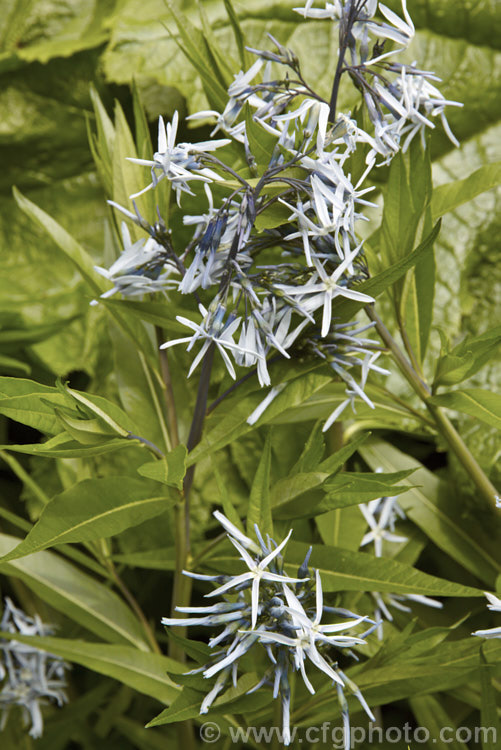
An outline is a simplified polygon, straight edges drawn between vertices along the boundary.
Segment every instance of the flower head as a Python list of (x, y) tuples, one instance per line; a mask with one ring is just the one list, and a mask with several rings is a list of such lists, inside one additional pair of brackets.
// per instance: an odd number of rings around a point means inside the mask
[[(51, 700), (61, 706), (66, 701), (65, 686), (65, 670), (69, 667), (63, 660), (28, 644), (13, 640), (1, 639), (0, 644), (0, 679), (5, 678), (0, 693), (0, 708), (2, 712), (1, 729), (5, 724), (10, 708), (15, 705), (22, 707), (26, 724), (31, 723), (29, 734), (35, 738), (40, 737), (43, 732), (42, 706)], [(30, 617), (14, 605), (7, 596), (5, 603), (0, 629), (5, 632), (27, 636), (47, 636), (53, 631), (50, 627), (43, 624), (38, 616)]]
[[(179, 607), (178, 612), (198, 615), (191, 618), (163, 618), (163, 624), (169, 626), (199, 625), (213, 627), (219, 625), (224, 629), (209, 641), (209, 646), (215, 650), (213, 659), (202, 669), (205, 678), (217, 677), (215, 683), (202, 702), (200, 712), (205, 713), (231, 677), (236, 682), (239, 659), (251, 650), (261, 650), (267, 657), (269, 664), (254, 690), (269, 682), (273, 687), (273, 697), (281, 699), (284, 745), (290, 742), (290, 696), (289, 675), (291, 671), (299, 671), (308, 690), (313, 693), (315, 689), (307, 672), (307, 667), (314, 667), (329, 678), (343, 697), (346, 689), (354, 694), (372, 719), (372, 714), (356, 686), (338, 667), (335, 653), (343, 649), (365, 644), (365, 639), (375, 626), (373, 621), (342, 610), (342, 617), (349, 618), (341, 622), (322, 622), (324, 614), (332, 610), (324, 605), (320, 572), (316, 571), (312, 581), (308, 567), (311, 548), (294, 578), (285, 574), (282, 554), (292, 532), (278, 545), (268, 535), (265, 540), (259, 528), (255, 526), (258, 545), (242, 532), (221, 513), (216, 511), (216, 516), (227, 532), (229, 538), (249, 570), (241, 574), (210, 576), (189, 575), (204, 580), (212, 580), (219, 585), (207, 597), (223, 597), (218, 603), (205, 607)], [(361, 624), (369, 622), (370, 626), (362, 635), (353, 633)]]

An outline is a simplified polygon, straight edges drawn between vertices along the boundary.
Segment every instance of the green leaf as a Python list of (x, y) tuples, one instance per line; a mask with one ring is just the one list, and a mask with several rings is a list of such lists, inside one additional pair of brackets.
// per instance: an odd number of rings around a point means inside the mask
[(175, 315), (180, 314), (192, 314), (191, 310), (182, 308), (180, 301), (176, 301), (176, 309), (174, 310), (172, 305), (165, 301), (161, 302), (156, 302), (145, 300), (139, 301), (135, 301), (123, 299), (118, 300), (110, 299), (105, 299), (100, 303), (111, 310), (126, 311), (143, 321), (160, 326), (169, 333), (177, 334), (179, 333), (186, 334), (186, 327), (180, 323), (175, 319)]
[(431, 206), (434, 221), (472, 200), (486, 191), (501, 185), (501, 161), (481, 167), (464, 179), (453, 181), (434, 188), (432, 197)]
[[(424, 260), (431, 252), (435, 241), (440, 231), (441, 225), (439, 220), (428, 235), (414, 250), (379, 273), (372, 278), (357, 285), (357, 290), (370, 295), (376, 297), (402, 279), (405, 274)], [(333, 310), (339, 309), (340, 319), (345, 320), (351, 320), (358, 310), (365, 306), (361, 303), (351, 300), (334, 303)]]
[(297, 462), (292, 468), (290, 472), (291, 475), (302, 473), (307, 473), (316, 469), (319, 465), (325, 450), (324, 439), (322, 429), (322, 425), (319, 421), (314, 427)]
[[(101, 638), (116, 643), (126, 643), (141, 651), (150, 650), (140, 624), (121, 598), (95, 578), (84, 573), (74, 565), (53, 552), (44, 551), (7, 563), (0, 563), (0, 572), (5, 575), (18, 578), (39, 597), (56, 609)], [(0, 533), (0, 555), (5, 556), (22, 541), (17, 538)]]
[[(320, 570), (325, 591), (371, 591), (420, 594), (434, 596), (456, 596), (461, 597), (482, 596), (482, 590), (466, 586), (423, 573), (408, 565), (386, 558), (375, 558), (363, 552), (356, 552), (340, 548), (335, 548), (324, 545), (313, 545), (311, 564)], [(291, 575), (294, 568), (303, 561), (309, 545), (292, 541), (287, 545), (285, 566)]]
[[(128, 157), (137, 158), (136, 147), (126, 119), (120, 104), (116, 101), (115, 108), (115, 132), (113, 144), (112, 178), (113, 182), (112, 199), (121, 206), (128, 206), (130, 202), (129, 196), (137, 192), (150, 181), (150, 174), (143, 167), (129, 162)], [(135, 199), (142, 216), (153, 217), (155, 209), (155, 200), (152, 190)], [(129, 223), (128, 225), (132, 240), (136, 241), (144, 237), (144, 233), (138, 225)]]
[[(385, 265), (394, 264), (411, 253), (412, 248), (428, 236), (432, 226), (430, 204), (432, 187), (429, 148), (423, 153), (421, 144), (415, 139), (406, 153), (400, 152), (392, 161), (385, 193), (383, 217), (379, 235), (380, 249)], [(407, 275), (406, 279), (393, 287), (392, 293), (397, 319), (401, 329), (405, 329), (406, 339), (413, 351), (418, 363), (422, 362), (428, 340), (432, 317), (434, 288), (434, 273), (433, 243), (429, 243), (419, 267)]]
[(476, 388), (474, 389), (456, 390), (430, 398), (429, 401), (435, 405), (462, 412), (478, 419), (494, 427), (501, 428), (501, 400), (498, 394), (481, 389)]
[(0, 560), (3, 563), (61, 543), (90, 541), (115, 535), (128, 528), (160, 514), (168, 507), (169, 499), (165, 497), (152, 497), (142, 481), (124, 476), (85, 480), (54, 497), (43, 510), (39, 520), (21, 544)]
[(172, 2), (167, 0), (170, 11), (178, 29), (180, 40), (175, 39), (180, 49), (197, 71), (202, 81), (207, 98), (211, 107), (222, 112), (227, 104), (227, 91), (220, 77), (219, 69), (214, 65), (214, 60), (210, 52), (204, 36), (183, 14), (177, 11)]
[(434, 390), (442, 385), (455, 385), (472, 376), (496, 355), (498, 346), (501, 342), (501, 326), (497, 326), (478, 336), (468, 337), (449, 352), (442, 354), (437, 363), (434, 382)]
[(254, 537), (254, 525), (256, 524), (263, 535), (268, 534), (273, 537), (273, 526), (271, 510), (270, 493), (269, 485), (270, 481), (271, 463), (271, 431), (268, 431), (264, 447), (256, 472), (249, 496), (249, 504), (247, 514), (247, 534)]
[[(200, 444), (188, 455), (188, 465), (195, 463), (212, 452), (220, 449), (256, 427), (248, 425), (247, 420), (253, 411), (264, 397), (264, 393), (258, 392), (258, 398), (254, 397), (239, 400), (227, 414), (210, 430), (211, 416), (207, 422), (208, 429)], [(304, 402), (314, 393), (326, 385), (331, 381), (331, 376), (308, 372), (302, 376), (292, 379), (270, 405), (258, 422), (259, 426), (272, 421), (280, 414)]]
[[(311, 565), (319, 569), (324, 590), (328, 592), (337, 591), (367, 591), (390, 592), (400, 594), (419, 594), (433, 596), (480, 597), (484, 594), (482, 590), (443, 579), (422, 572), (406, 564), (387, 558), (377, 558), (364, 552), (352, 551), (347, 549), (325, 545), (314, 544), (311, 559)], [(284, 551), (285, 567), (288, 575), (295, 575), (298, 566), (303, 562), (310, 545), (290, 540)], [(235, 557), (215, 555), (206, 561), (211, 569), (235, 574)]]
[(482, 698), (481, 703), (481, 725), (485, 733), (482, 740), (482, 750), (496, 750), (496, 741), (499, 736), (500, 724), (497, 708), (497, 697), (495, 688), (492, 681), (494, 676), (495, 671), (492, 665), (490, 665), (485, 657), (483, 647), (480, 650), (480, 676), (481, 694)]
[[(468, 750), (467, 746), (462, 742), (455, 739), (457, 728), (450, 714), (444, 708), (440, 700), (432, 695), (427, 695), (423, 696), (417, 696), (410, 698), (410, 705), (418, 724), (428, 729), (433, 740), (434, 746), (439, 750)], [(450, 732), (445, 735), (446, 741), (440, 739), (442, 731), (444, 727), (450, 728)]]
[(277, 143), (277, 139), (263, 128), (260, 124), (253, 119), (251, 106), (246, 104), (244, 109), (245, 115), (246, 130), (245, 130), (248, 140), (250, 151), (259, 167), (266, 169), (268, 166), (275, 147)]
[[(44, 398), (36, 393), (19, 396), (13, 396), (6, 399), (0, 399), (0, 413), (9, 418), (38, 430), (49, 435), (54, 435), (60, 433), (62, 428), (54, 407), (44, 402)], [(61, 394), (56, 394), (52, 393), (43, 395), (46, 397), (50, 395), (54, 402), (54, 406), (57, 404), (64, 405), (66, 401), (65, 397)]]
[(139, 692), (154, 698), (162, 703), (169, 704), (179, 696), (179, 689), (166, 674), (167, 670), (178, 672), (182, 671), (182, 666), (173, 660), (162, 655), (139, 651), (131, 647), (111, 644), (91, 643), (85, 641), (62, 638), (14, 635), (9, 633), (1, 633), (2, 637), (16, 640), (41, 649), (104, 675), (111, 677)]
[(183, 481), (186, 471), (186, 462), (187, 450), (185, 445), (178, 445), (175, 449), (165, 455), (163, 459), (141, 465), (138, 469), (139, 474), (167, 485), (182, 490)]
[(458, 512), (457, 499), (451, 494), (449, 485), (442, 481), (413, 458), (403, 453), (384, 441), (372, 439), (359, 450), (364, 459), (374, 470), (380, 467), (390, 472), (415, 468), (412, 478), (412, 484), (417, 485), (399, 498), (399, 503), (406, 514), (436, 545), (487, 585), (493, 587), (497, 576), (501, 571), (497, 546), (494, 541), (497, 534), (501, 532), (501, 525), (495, 517), (489, 521), (495, 524), (496, 533), (487, 534), (472, 514), (463, 518)]
[(106, 281), (95, 272), (93, 260), (79, 243), (59, 224), (49, 215), (14, 188), (14, 197), (18, 205), (29, 217), (43, 228), (51, 237), (60, 249), (71, 261), (84, 278), (94, 294), (99, 295), (107, 289)]
[(196, 718), (200, 713), (200, 708), (203, 697), (199, 691), (185, 686), (180, 693), (168, 708), (164, 710), (145, 726), (148, 728)]
[(135, 440), (125, 440), (121, 438), (117, 438), (105, 441), (99, 444), (84, 445), (72, 439), (68, 433), (61, 433), (43, 443), (27, 444), (9, 444), (0, 446), (0, 450), (8, 450), (14, 452), (37, 456), (38, 455), (54, 458), (79, 458), (98, 455), (112, 451), (135, 446), (137, 447), (139, 443)]

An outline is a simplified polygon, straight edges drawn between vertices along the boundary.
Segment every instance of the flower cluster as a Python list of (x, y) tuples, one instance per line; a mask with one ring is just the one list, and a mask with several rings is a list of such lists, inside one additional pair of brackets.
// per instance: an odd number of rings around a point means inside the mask
[[(214, 685), (203, 701), (200, 712), (205, 713), (231, 677), (236, 685), (238, 663), (241, 657), (255, 647), (261, 647), (267, 655), (269, 666), (253, 691), (265, 684), (272, 685), (274, 698), (281, 697), (284, 744), (290, 743), (290, 671), (299, 671), (309, 693), (316, 693), (305, 668), (311, 664), (325, 674), (336, 687), (345, 725), (349, 731), (348, 708), (344, 692), (346, 688), (357, 697), (369, 717), (375, 719), (357, 687), (338, 666), (336, 652), (366, 643), (364, 639), (376, 626), (372, 621), (347, 611), (324, 606), (321, 579), (318, 569), (312, 579), (308, 566), (311, 549), (294, 578), (284, 574), (282, 552), (292, 532), (278, 545), (269, 537), (264, 540), (259, 528), (254, 526), (259, 545), (244, 534), (220, 512), (215, 512), (215, 516), (227, 532), (227, 536), (248, 568), (246, 572), (235, 576), (225, 575), (208, 576), (185, 572), (190, 577), (219, 584), (207, 597), (222, 597), (218, 603), (205, 607), (176, 607), (179, 612), (198, 616), (184, 619), (163, 618), (162, 623), (167, 626), (198, 625), (212, 627), (222, 626), (222, 631), (208, 642), (214, 653), (210, 662), (201, 669), (205, 678), (217, 677)], [(322, 624), (324, 613), (339, 615), (344, 621)], [(363, 634), (354, 635), (353, 630), (365, 622), (370, 626)], [(349, 732), (345, 731), (346, 748), (350, 747)]]
[[(25, 717), (26, 724), (31, 721), (30, 735), (35, 738), (40, 737), (43, 731), (43, 723), (41, 706), (46, 703), (48, 699), (61, 705), (66, 701), (65, 688), (65, 671), (69, 666), (58, 657), (19, 641), (2, 639), (0, 643), (1, 660), (0, 665), (0, 679), (4, 681), (0, 693), (0, 707), (2, 711), (1, 729), (5, 724), (10, 708), (15, 705), (22, 707)], [(3, 632), (31, 636), (46, 636), (52, 634), (52, 629), (42, 623), (38, 616), (30, 617), (14, 605), (7, 597), (0, 627)]]
[[(294, 9), (306, 18), (331, 19), (339, 24), (340, 46), (350, 58), (345, 61), (345, 70), (362, 93), (367, 108), (367, 112), (374, 129), (368, 161), (372, 161), (378, 154), (384, 157), (383, 163), (387, 163), (401, 148), (405, 152), (414, 137), (420, 133), (424, 146), (424, 135), (427, 128), (433, 129), (435, 125), (431, 118), (440, 116), (445, 132), (454, 144), (459, 145), (449, 126), (445, 113), (446, 106), (462, 107), (462, 103), (445, 99), (440, 92), (431, 82), (440, 80), (433, 72), (417, 69), (416, 64), (406, 65), (391, 59), (406, 49), (414, 38), (415, 28), (406, 6), (406, 0), (402, 0), (403, 19), (382, 3), (375, 0), (337, 0), (333, 3), (326, 2), (324, 9), (313, 8), (313, 0), (308, 0), (304, 7)], [(387, 43), (396, 44), (396, 48), (385, 50)], [(384, 21), (374, 20), (378, 10)]]
[[(392, 543), (407, 542), (407, 537), (395, 534), (395, 523), (398, 517), (405, 519), (405, 514), (398, 504), (396, 497), (382, 497), (373, 500), (366, 504), (359, 504), (360, 509), (369, 527), (361, 542), (360, 546), (364, 546), (370, 543), (374, 543), (374, 553), (376, 557), (383, 557), (383, 542)], [(411, 609), (404, 602), (411, 601), (440, 609), (443, 605), (439, 601), (423, 595), (411, 594), (399, 595), (390, 593), (370, 592), (375, 604), (375, 618), (379, 621), (378, 636), (382, 640), (382, 617), (391, 622), (393, 618), (389, 606), (402, 611), (410, 613)]]
[[(297, 56), (272, 38), (276, 51), (250, 49), (257, 58), (248, 71), (240, 71), (228, 89), (228, 103), (222, 112), (202, 111), (190, 117), (216, 120), (215, 131), (223, 131), (225, 138), (194, 143), (177, 143), (178, 114), (167, 125), (159, 118), (158, 149), (150, 160), (132, 158), (133, 162), (151, 169), (152, 182), (137, 194), (154, 188), (164, 178), (173, 186), (179, 204), (183, 195), (194, 194), (208, 206), (204, 214), (182, 216), (185, 225), (194, 227), (192, 240), (182, 248), (161, 219), (152, 226), (136, 211), (111, 204), (148, 233), (150, 239), (132, 244), (124, 232), (124, 253), (109, 270), (98, 268), (115, 286), (103, 297), (118, 292), (130, 297), (162, 290), (192, 296), (197, 306), (192, 319), (180, 315), (177, 320), (189, 330), (186, 336), (163, 343), (164, 348), (186, 343), (188, 351), (196, 351), (189, 375), (211, 349), (218, 351), (231, 378), (236, 379), (236, 367), (255, 368), (261, 386), (273, 385), (268, 365), (277, 358), (306, 357), (325, 361), (346, 384), (346, 399), (326, 421), (329, 426), (358, 395), (373, 407), (364, 390), (369, 371), (387, 373), (374, 363), (380, 354), (371, 339), (357, 340), (364, 329), (353, 323), (344, 328), (336, 319), (336, 308), (348, 299), (362, 307), (375, 301), (356, 286), (368, 276), (358, 229), (372, 187), (366, 181), (376, 162), (387, 162), (418, 133), (434, 125), (430, 118), (439, 115), (452, 138), (443, 110), (448, 103), (430, 83), (435, 76), (389, 59), (407, 46), (415, 31), (403, 1), (403, 20), (376, 0), (335, 1), (318, 10), (310, 0), (298, 10), (305, 18), (331, 18), (339, 24), (339, 61), (330, 105), (305, 82)], [(341, 74), (348, 73), (362, 93), (371, 125), (368, 133), (348, 114), (336, 114), (335, 98)], [(360, 147), (367, 151), (365, 167), (353, 177), (353, 156)], [(238, 150), (244, 167), (237, 171), (227, 162)], [(257, 411), (258, 417), (278, 392), (273, 387)], [(359, 383), (348, 371), (355, 365), (362, 369)], [(386, 42), (398, 45), (396, 50), (382, 51)], [(384, 21), (373, 19), (378, 9)]]
[[(501, 626), (493, 628), (484, 630), (478, 630), (472, 633), (472, 635), (478, 636), (486, 638), (501, 638)], [(488, 605), (489, 610), (497, 612), (501, 612), (501, 599), (492, 594), (488, 592), (484, 592), (488, 600)]]

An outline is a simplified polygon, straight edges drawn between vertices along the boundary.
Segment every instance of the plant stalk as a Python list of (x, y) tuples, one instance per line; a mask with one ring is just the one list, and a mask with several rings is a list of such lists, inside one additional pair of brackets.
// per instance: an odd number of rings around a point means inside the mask
[(376, 329), (383, 342), (391, 352), (400, 370), (413, 389), (426, 406), (432, 418), (437, 429), (445, 439), (450, 448), (463, 466), (481, 494), (490, 503), (496, 503), (497, 491), (483, 471), (478, 463), (444, 412), (442, 408), (430, 403), (431, 391), (429, 387), (419, 376), (406, 358), (398, 345), (376, 312), (372, 305), (367, 305), (365, 309), (367, 315), (375, 324)]

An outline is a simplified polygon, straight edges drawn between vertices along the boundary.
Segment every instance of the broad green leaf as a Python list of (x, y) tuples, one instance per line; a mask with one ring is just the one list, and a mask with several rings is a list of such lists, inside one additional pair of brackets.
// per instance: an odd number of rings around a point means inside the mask
[[(481, 590), (442, 579), (424, 573), (409, 566), (387, 558), (375, 558), (363, 552), (355, 552), (341, 548), (334, 548), (323, 545), (314, 545), (310, 563), (318, 568), (326, 591), (374, 591), (400, 593), (410, 593), (434, 596), (482, 596)], [(286, 547), (285, 565), (290, 575), (295, 567), (303, 561), (309, 545), (292, 541)]]
[[(390, 474), (373, 474), (350, 472), (342, 472), (322, 485), (323, 496), (310, 495), (306, 498), (300, 496), (305, 492), (321, 484), (325, 475), (320, 474), (298, 475), (292, 479), (293, 484), (297, 478), (297, 486), (287, 495), (280, 493), (274, 508), (274, 514), (276, 518), (287, 519), (317, 516), (334, 509), (339, 509), (368, 502), (373, 499), (389, 495), (393, 496), (406, 492), (410, 489), (410, 485), (400, 485), (394, 484), (410, 475), (413, 470)], [(319, 524), (323, 523), (320, 518)]]
[(175, 547), (163, 547), (161, 548), (149, 549), (142, 552), (133, 552), (113, 555), (112, 558), (116, 562), (133, 567), (156, 570), (175, 570)]
[(107, 399), (97, 395), (89, 393), (83, 393), (66, 386), (63, 390), (83, 408), (86, 412), (94, 415), (97, 417), (116, 433), (126, 438), (133, 429), (134, 431), (134, 426), (130, 419), (120, 407)]
[(80, 0), (64, 0), (60, 2), (50, 0), (41, 6), (37, 3), (29, 2), (9, 2), (4, 10), (5, 16), (0, 38), (1, 59), (9, 55), (22, 61), (38, 61), (45, 63), (55, 57), (64, 58), (86, 49), (100, 45), (107, 40), (106, 21), (113, 8), (113, 3), (108, 0), (103, 2)]
[[(149, 649), (139, 623), (122, 599), (95, 578), (83, 573), (79, 568), (50, 551), (44, 551), (7, 563), (0, 563), (0, 573), (19, 579), (38, 596), (57, 610), (98, 636), (111, 642), (132, 645), (136, 649), (144, 651)], [(0, 553), (5, 556), (22, 541), (15, 537), (0, 534)]]
[[(427, 422), (427, 416), (416, 410), (406, 410), (404, 401), (385, 389), (370, 385), (366, 385), (365, 391), (376, 408), (372, 409), (363, 402), (356, 405), (357, 427), (368, 430), (379, 429), (384, 426), (418, 430), (422, 427), (422, 421)], [(306, 402), (288, 410), (282, 413), (272, 420), (272, 424), (292, 424), (310, 420), (325, 419), (341, 403), (346, 399), (345, 387), (344, 383), (331, 382), (310, 397)]]
[[(112, 199), (120, 205), (128, 208), (130, 204), (129, 196), (137, 192), (150, 182), (151, 178), (150, 172), (142, 166), (131, 163), (128, 158), (137, 158), (136, 147), (121, 106), (117, 101), (115, 107), (115, 131), (113, 145), (112, 175), (113, 183)], [(140, 214), (153, 220), (154, 214), (155, 199), (152, 190), (145, 194), (137, 197), (136, 201)], [(144, 238), (144, 231), (136, 225), (128, 222), (128, 227), (133, 241)]]
[[(166, 675), (167, 670), (178, 672), (182, 671), (182, 666), (173, 660), (160, 654), (149, 653), (126, 646), (112, 644), (92, 643), (86, 641), (52, 637), (24, 636), (15, 634), (16, 640), (36, 647), (97, 672), (115, 679), (139, 692), (154, 698), (163, 703), (168, 704), (177, 698), (180, 689)], [(2, 637), (13, 638), (12, 634), (2, 633)]]
[(188, 308), (183, 309), (177, 300), (175, 312), (172, 305), (165, 302), (156, 302), (147, 300), (137, 301), (124, 299), (122, 300), (106, 299), (101, 302), (105, 307), (129, 312), (141, 320), (159, 326), (170, 334), (186, 333), (186, 326), (184, 326), (175, 319), (175, 315), (179, 314), (184, 315), (192, 313)]
[[(380, 467), (389, 472), (410, 469), (415, 470), (408, 484), (417, 485), (399, 498), (399, 503), (406, 514), (436, 545), (487, 585), (493, 586), (495, 581), (501, 570), (499, 551), (494, 540), (498, 531), (488, 536), (474, 517), (462, 518), (458, 511), (456, 498), (451, 494), (448, 485), (414, 459), (381, 440), (372, 440), (360, 449), (360, 453), (373, 470)], [(499, 530), (499, 521), (492, 517), (491, 521)]]
[[(244, 674), (238, 681), (235, 687), (231, 687), (218, 697), (211, 707), (211, 715), (223, 714), (233, 712), (237, 713), (255, 710), (264, 706), (269, 703), (269, 695), (261, 693), (245, 694), (255, 686), (260, 679), (254, 674)], [(203, 699), (203, 693), (186, 685), (175, 701), (150, 722), (147, 726), (152, 727), (200, 717), (200, 706)]]
[(273, 537), (273, 526), (271, 508), (272, 503), (269, 490), (271, 466), (271, 431), (268, 431), (265, 443), (250, 492), (247, 514), (247, 534), (254, 536), (254, 525), (257, 525), (263, 536), (267, 534)]
[(429, 399), (432, 404), (465, 413), (494, 427), (501, 428), (501, 400), (498, 394), (481, 389), (473, 389), (457, 390), (435, 396)]
[(164, 407), (158, 382), (152, 371), (149, 360), (136, 347), (131, 351), (130, 339), (117, 326), (111, 325), (112, 343), (118, 389), (121, 405), (136, 426), (137, 435), (150, 441), (163, 452), (171, 446), (165, 423)]
[(115, 535), (128, 528), (164, 512), (172, 500), (166, 497), (152, 497), (149, 488), (144, 486), (144, 482), (126, 476), (84, 480), (56, 496), (51, 501), (43, 510), (39, 520), (21, 544), (0, 560), (3, 563), (62, 543), (90, 541)]
[(182, 485), (186, 470), (186, 461), (187, 451), (185, 445), (178, 445), (175, 449), (165, 455), (163, 459), (141, 465), (138, 470), (139, 474), (167, 485), (182, 489)]
[[(310, 500), (310, 496), (308, 496), (308, 503), (304, 495), (317, 488), (321, 487), (330, 474), (325, 472), (318, 471), (316, 472), (300, 473), (296, 474), (291, 477), (285, 477), (278, 481), (273, 487), (271, 493), (271, 502), (275, 518), (290, 518), (301, 517), (304, 512), (305, 517), (314, 516), (316, 511), (313, 510), (320, 500)], [(297, 511), (300, 515), (294, 515)]]

